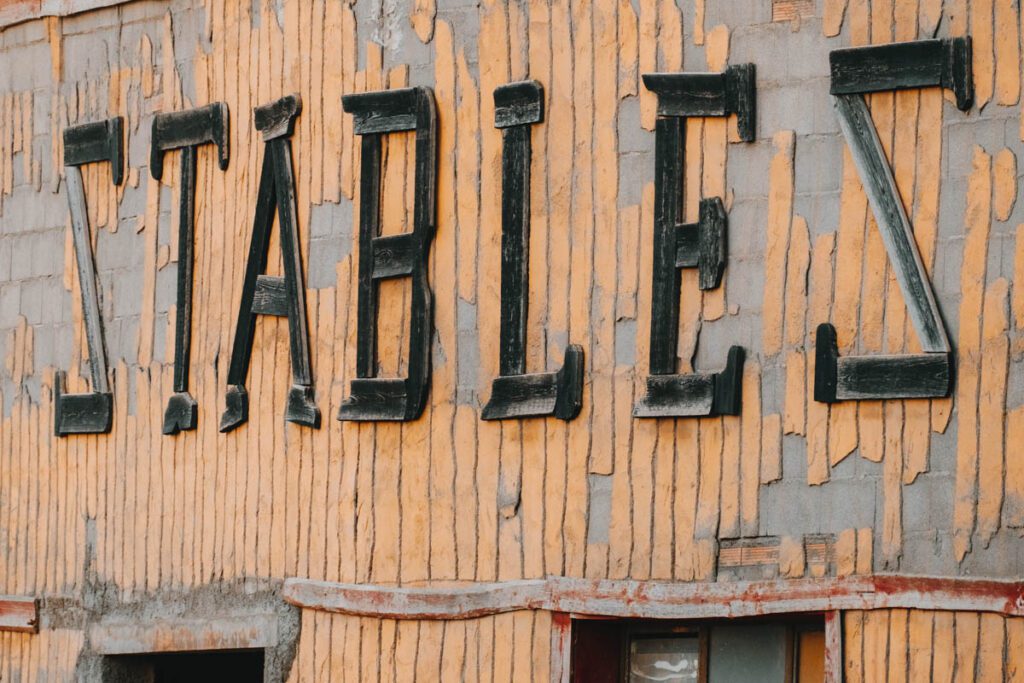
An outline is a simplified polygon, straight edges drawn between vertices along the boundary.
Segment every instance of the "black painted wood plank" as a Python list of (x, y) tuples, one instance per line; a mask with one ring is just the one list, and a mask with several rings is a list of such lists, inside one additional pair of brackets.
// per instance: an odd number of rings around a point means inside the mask
[(205, 144), (216, 144), (218, 151), (218, 162), (221, 170), (226, 170), (229, 158), (229, 120), (227, 103), (217, 102), (205, 106), (177, 112), (158, 113), (154, 116), (151, 135), (150, 172), (153, 178), (158, 180), (162, 179), (164, 153), (168, 150), (193, 147)]
[(699, 117), (737, 115), (737, 128), (741, 140), (749, 142), (754, 140), (756, 133), (756, 69), (753, 64), (732, 65), (723, 73), (652, 73), (642, 75), (644, 85), (658, 96), (657, 115), (669, 117)]
[(701, 199), (699, 210), (700, 219), (698, 223), (683, 224), (676, 226), (676, 249), (675, 268), (697, 267), (699, 271), (698, 285), (701, 290), (709, 290), (717, 288), (720, 284), (726, 261), (726, 243), (727, 215), (720, 198)]
[(376, 343), (376, 326), (378, 303), (378, 289), (373, 276), (374, 267), (370, 266), (374, 260), (373, 240), (379, 237), (380, 226), (382, 167), (382, 141), (379, 133), (362, 136), (361, 148), (359, 235), (358, 241), (359, 267), (357, 301), (357, 358), (356, 377), (361, 378), (370, 378), (376, 375), (377, 362)]
[(694, 117), (721, 116), (729, 114), (724, 73), (651, 73), (642, 75), (643, 81), (647, 89), (658, 95), (657, 115), (667, 117)]
[(838, 348), (835, 328), (830, 323), (821, 323), (816, 330), (815, 353), (815, 369), (814, 400), (819, 402), (832, 403), (837, 402), (837, 380)]
[(732, 346), (728, 352), (726, 368), (721, 372), (715, 374), (715, 390), (712, 414), (719, 415), (739, 415), (741, 411), (742, 387), (742, 378), (745, 359), (745, 350), (739, 346)]
[(197, 167), (197, 154), (194, 146), (183, 149), (180, 166), (181, 174), (179, 193), (179, 203), (177, 296), (174, 389), (177, 393), (187, 391), (190, 365), (192, 304), (192, 293), (194, 270), (194, 223), (195, 201), (194, 197)]
[(694, 268), (699, 266), (700, 248), (700, 237), (698, 229), (699, 223), (685, 223), (676, 226), (676, 255), (675, 264), (676, 268)]
[(248, 420), (248, 395), (244, 385), (250, 364), (256, 317), (251, 310), (258, 278), (266, 268), (271, 229), (276, 202), (271, 154), (265, 153), (258, 187), (253, 226), (242, 289), (241, 299), (229, 364), (227, 382), (226, 408), (221, 418), (220, 431), (229, 431)]
[(557, 397), (557, 372), (518, 374), (497, 377), (492, 381), (490, 397), (481, 414), (481, 419), (490, 420), (517, 418), (553, 414)]
[(295, 121), (301, 111), (302, 107), (301, 98), (297, 95), (289, 95), (266, 104), (254, 107), (254, 125), (260, 132), (265, 142), (281, 138), (290, 138), (294, 131)]
[(830, 53), (831, 81), (830, 91), (833, 95), (856, 94), (914, 88), (939, 86), (951, 89), (956, 96), (958, 108), (966, 112), (973, 104), (973, 81), (971, 65), (972, 44), (969, 36), (950, 39), (914, 41), (834, 50)]
[(195, 191), (197, 156), (195, 146), (183, 148), (180, 168), (178, 244), (179, 248), (177, 270), (177, 301), (174, 348), (174, 392), (165, 412), (163, 434), (172, 434), (182, 430), (195, 429), (197, 422), (197, 403), (188, 392), (191, 348), (192, 294), (194, 271), (194, 223)]
[(354, 378), (350, 384), (350, 394), (344, 401), (337, 419), (348, 421), (408, 421), (406, 408), (409, 401), (407, 380), (403, 378), (373, 378)]
[(552, 416), (568, 421), (578, 416), (582, 406), (582, 380), (584, 353), (580, 345), (571, 344), (567, 347), (563, 364), (559, 371), (542, 373), (523, 373), (498, 377), (493, 380), (491, 396), (481, 412), (481, 420), (495, 420)]
[(500, 129), (517, 126), (523, 126), (542, 122), (544, 109), (543, 88), (539, 81), (532, 80), (510, 83), (496, 88), (493, 94), (495, 106), (495, 127)]
[(836, 105), (839, 121), (870, 203), (891, 264), (907, 305), (908, 311), (924, 351), (946, 353), (951, 349), (930, 282), (919, 253), (911, 224), (899, 195), (897, 186), (863, 96), (858, 94), (836, 96)]
[(182, 431), (195, 429), (198, 422), (198, 403), (188, 392), (175, 392), (169, 397), (164, 415), (163, 434), (170, 435)]
[(432, 292), (428, 279), (428, 258), (436, 226), (437, 130), (437, 114), (433, 91), (428, 88), (415, 88), (417, 101), (414, 207), (414, 231), (419, 237), (421, 249), (417, 265), (412, 274), (408, 376), (409, 402), (406, 412), (408, 419), (416, 419), (421, 415), (426, 403), (432, 370), (431, 345), (434, 333)]
[(740, 415), (742, 403), (742, 377), (745, 355), (743, 347), (733, 346), (728, 351), (726, 368), (718, 373), (703, 373), (651, 375), (647, 378), (646, 393), (634, 407), (634, 417), (645, 418), (686, 417), (699, 417), (721, 415)]
[(343, 95), (342, 102), (344, 111), (354, 115), (354, 132), (359, 135), (378, 134), (417, 130), (421, 100), (421, 94), (417, 92), (420, 88), (402, 88), (389, 90)]
[(739, 139), (745, 142), (753, 142), (756, 137), (756, 122), (757, 118), (756, 97), (756, 66), (752, 63), (729, 66), (726, 72), (727, 104), (729, 113), (737, 115), (737, 131)]
[(499, 369), (500, 376), (523, 375), (526, 371), (526, 329), (528, 313), (529, 258), (530, 225), (529, 221), (531, 145), (529, 125), (519, 125), (503, 129), (502, 180), (502, 246)]
[(676, 117), (661, 117), (656, 120), (655, 139), (655, 193), (651, 307), (649, 372), (653, 375), (669, 375), (675, 373), (678, 342), (680, 275), (676, 266), (677, 244), (676, 227), (682, 214), (683, 161), (685, 152), (685, 121)]
[(109, 432), (112, 426), (113, 396), (111, 392), (95, 392), (80, 394), (66, 394), (66, 374), (59, 370), (55, 375), (54, 392), (55, 414), (54, 433), (57, 437), (73, 434), (92, 434)]
[(279, 226), (281, 233), (280, 241), (288, 307), (289, 329), (293, 380), (297, 384), (308, 386), (312, 384), (312, 376), (306, 303), (305, 298), (305, 280), (298, 234), (297, 211), (295, 193), (296, 189), (292, 164), (290, 140), (277, 138), (268, 143), (268, 151), (273, 157)]
[(93, 390), (102, 393), (109, 391), (103, 326), (100, 303), (100, 296), (96, 278), (96, 273), (85, 193), (81, 173), (77, 167), (65, 167), (65, 180), (72, 225), (72, 235), (78, 273), (87, 343), (89, 354), (89, 363)]
[(284, 277), (261, 274), (257, 276), (256, 286), (253, 297), (252, 313), (259, 315), (268, 315), (286, 317), (289, 312), (289, 300), (286, 282)]
[[(360, 177), (359, 253), (357, 347), (357, 377), (350, 383), (350, 394), (343, 402), (336, 417), (340, 420), (414, 420), (422, 414), (430, 384), (431, 368), (430, 346), (433, 334), (432, 296), (427, 275), (428, 255), (435, 228), (436, 213), (437, 131), (436, 111), (432, 90), (418, 87), (343, 96), (343, 108), (355, 116), (356, 133), (362, 135), (362, 151)], [(413, 229), (411, 233), (393, 237), (380, 237), (381, 134), (408, 129), (410, 111), (414, 116), (415, 141)], [(407, 377), (394, 379), (377, 378), (377, 360), (376, 355), (378, 278), (407, 275), (411, 278)]]
[(562, 366), (557, 372), (557, 390), (554, 417), (566, 421), (572, 420), (579, 415), (582, 405), (584, 362), (584, 351), (582, 345), (570, 344), (566, 349)]
[(109, 162), (111, 166), (112, 181), (116, 185), (120, 185), (123, 179), (123, 117), (115, 117), (102, 121), (80, 124), (66, 128), (63, 132), (64, 150), (64, 167), (71, 167), (97, 162)]
[(952, 387), (954, 366), (952, 353), (934, 353), (839, 357), (837, 347), (835, 329), (827, 322), (817, 327), (814, 397), (816, 401), (830, 403), (848, 400), (869, 400), (927, 398), (940, 398), (948, 396)]
[(372, 279), (377, 280), (411, 275), (422, 250), (417, 235), (413, 233), (401, 234), (376, 237), (371, 240), (373, 257)]
[(945, 353), (869, 356), (838, 357), (836, 396), (837, 400), (924, 398), (941, 398), (949, 395), (952, 379), (952, 363), (950, 355)]
[(645, 396), (635, 405), (633, 415), (639, 418), (685, 417), (711, 416), (714, 404), (715, 386), (715, 376), (711, 373), (650, 375), (647, 379)]

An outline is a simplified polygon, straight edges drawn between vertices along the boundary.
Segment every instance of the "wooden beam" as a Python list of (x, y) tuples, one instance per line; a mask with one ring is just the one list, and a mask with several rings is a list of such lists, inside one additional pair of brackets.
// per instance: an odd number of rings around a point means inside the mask
[(0, 595), (0, 631), (7, 631), (31, 633), (38, 633), (38, 599), (31, 597)]
[(550, 680), (554, 683), (570, 683), (571, 677), (571, 615), (563, 613), (554, 613), (552, 616)]
[(210, 620), (172, 619), (151, 623), (132, 620), (103, 622), (92, 625), (89, 630), (89, 641), (94, 652), (105, 655), (116, 655), (142, 653), (237, 649), (270, 648), (278, 644), (278, 618), (271, 614), (255, 614), (239, 617), (229, 617)]
[(620, 580), (595, 580), (560, 577), (491, 583), (460, 584), (441, 587), (404, 587), (334, 583), (295, 578), (285, 580), (284, 599), (291, 604), (308, 609), (387, 619), (465, 619), (526, 609), (535, 609), (593, 616), (629, 618), (686, 619), (730, 618), (777, 614), (901, 608), (908, 609), (990, 612), (1011, 616), (1024, 616), (1024, 582), (959, 578), (943, 578), (878, 574), (831, 578), (748, 582), (690, 583)]
[(825, 613), (825, 683), (843, 683), (843, 663), (842, 614), (838, 609)]

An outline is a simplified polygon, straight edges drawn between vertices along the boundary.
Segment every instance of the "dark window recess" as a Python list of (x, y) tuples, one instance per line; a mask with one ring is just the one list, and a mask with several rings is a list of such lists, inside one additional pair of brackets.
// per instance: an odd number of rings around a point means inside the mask
[(197, 402), (188, 390), (190, 362), (194, 257), (194, 223), (197, 159), (197, 146), (213, 143), (217, 146), (220, 170), (226, 170), (228, 163), (228, 109), (226, 103), (214, 103), (199, 108), (155, 115), (152, 126), (150, 172), (155, 180), (162, 179), (164, 154), (171, 150), (181, 149), (180, 168), (177, 282), (177, 302), (174, 369), (174, 392), (169, 399), (164, 415), (163, 434), (195, 429), (197, 424)]
[(79, 166), (99, 162), (110, 163), (112, 183), (119, 186), (123, 179), (123, 118), (117, 117), (103, 121), (77, 125), (64, 129), (64, 175), (72, 226), (72, 234), (80, 285), (82, 306), (88, 349), (92, 392), (76, 394), (66, 394), (66, 373), (58, 370), (55, 377), (55, 435), (60, 436), (76, 433), (105, 433), (111, 429), (113, 397), (109, 382), (100, 301), (84, 186)]
[(103, 683), (219, 683), (230, 681), (237, 683), (264, 683), (264, 650), (237, 650), (233, 651), (211, 651), (112, 656), (105, 658), (103, 665)]
[(823, 619), (814, 615), (766, 619), (744, 619), (697, 622), (585, 619), (573, 619), (571, 645), (571, 680), (578, 683), (739, 683), (810, 683), (824, 680), (825, 641)]
[(567, 421), (576, 417), (581, 410), (582, 391), (583, 347), (571, 343), (566, 349), (563, 367), (554, 372), (526, 374), (526, 336), (529, 278), (531, 126), (543, 121), (544, 89), (538, 81), (522, 81), (501, 86), (494, 91), (495, 111), (495, 126), (502, 130), (502, 218), (500, 340), (500, 376), (493, 381), (491, 397), (482, 412), (482, 419), (491, 420), (540, 416), (554, 416)]
[(655, 136), (655, 191), (649, 373), (645, 394), (634, 407), (634, 416), (646, 418), (738, 415), (740, 411), (744, 349), (736, 345), (729, 349), (723, 372), (677, 374), (679, 305), (682, 268), (698, 268), (700, 290), (719, 288), (727, 258), (727, 218), (721, 197), (700, 200), (698, 223), (682, 223), (685, 158), (685, 123), (687, 118), (736, 115), (738, 132), (742, 140), (749, 142), (755, 138), (756, 106), (755, 69), (753, 63), (729, 67), (724, 73), (660, 73), (643, 75), (644, 85), (658, 96)]
[[(342, 97), (343, 110), (354, 115), (354, 132), (361, 137), (360, 202), (358, 247), (357, 358), (356, 377), (351, 381), (350, 394), (344, 401), (338, 413), (338, 420), (369, 421), (410, 421), (419, 417), (425, 406), (431, 375), (430, 345), (433, 334), (432, 295), (428, 280), (428, 256), (435, 229), (436, 212), (437, 122), (433, 91), (425, 86), (346, 95)], [(413, 228), (410, 233), (381, 236), (382, 136), (401, 131), (415, 131), (415, 166)], [(377, 378), (377, 309), (380, 279), (407, 277), (411, 279), (410, 313), (407, 376), (403, 378)]]
[(950, 393), (954, 371), (954, 354), (904, 206), (864, 97), (866, 93), (935, 86), (953, 90), (958, 108), (966, 112), (973, 103), (970, 37), (941, 40), (929, 40), (836, 50), (830, 54), (831, 88), (840, 125), (856, 166), (923, 352), (915, 354), (839, 357), (835, 327), (826, 322), (817, 326), (814, 400), (827, 403), (852, 400), (944, 397)]
[[(254, 108), (254, 121), (265, 142), (265, 152), (258, 189), (252, 235), (243, 284), (242, 294), (227, 379), (226, 408), (220, 421), (220, 432), (228, 432), (248, 420), (248, 395), (244, 383), (248, 374), (257, 315), (269, 315), (288, 317), (292, 378), (293, 383), (288, 395), (285, 420), (306, 426), (319, 427), (320, 413), (315, 403), (305, 299), (305, 290), (298, 235), (295, 190), (290, 141), (296, 118), (301, 110), (301, 101), (296, 94)], [(275, 207), (278, 215), (284, 277), (263, 275), (266, 268)]]

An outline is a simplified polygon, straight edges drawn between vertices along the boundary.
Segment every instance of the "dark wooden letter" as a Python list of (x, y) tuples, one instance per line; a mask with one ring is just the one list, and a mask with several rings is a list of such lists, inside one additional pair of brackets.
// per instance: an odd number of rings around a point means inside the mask
[(655, 199), (652, 304), (649, 372), (646, 395), (633, 407), (635, 417), (684, 417), (740, 414), (744, 350), (738, 346), (730, 347), (725, 370), (719, 373), (676, 374), (679, 314), (680, 268), (698, 268), (700, 290), (710, 290), (719, 287), (725, 264), (727, 218), (721, 198), (701, 199), (698, 223), (681, 224), (683, 178), (685, 159), (685, 122), (688, 117), (725, 116), (735, 113), (741, 138), (749, 142), (755, 138), (755, 70), (752, 64), (729, 67), (725, 73), (645, 74), (643, 78), (646, 87), (658, 95), (655, 150)]
[(838, 50), (831, 52), (831, 88), (841, 128), (849, 147), (923, 350), (921, 354), (839, 357), (835, 328), (823, 322), (816, 331), (815, 401), (830, 403), (848, 400), (947, 397), (953, 378), (953, 352), (905, 210), (864, 97), (864, 93), (940, 85), (954, 91), (959, 109), (967, 111), (973, 102), (970, 37), (947, 40), (929, 40)]
[(197, 403), (188, 391), (190, 362), (193, 278), (194, 258), (194, 219), (197, 146), (212, 143), (217, 145), (220, 169), (226, 170), (228, 162), (228, 109), (226, 103), (214, 103), (206, 106), (180, 112), (157, 114), (154, 118), (152, 127), (150, 173), (157, 181), (162, 177), (164, 152), (170, 150), (182, 148), (181, 156), (178, 239), (179, 244), (175, 344), (174, 392), (169, 399), (164, 416), (163, 433), (168, 434), (194, 429), (197, 423)]
[[(244, 384), (248, 370), (257, 315), (288, 316), (293, 384), (289, 392), (285, 420), (312, 427), (319, 427), (320, 413), (315, 404), (305, 304), (305, 286), (299, 246), (290, 140), (296, 118), (301, 110), (301, 102), (297, 94), (254, 108), (255, 126), (261, 133), (266, 146), (256, 204), (252, 236), (244, 280), (240, 307), (229, 369), (225, 411), (220, 422), (220, 432), (230, 431), (248, 419), (248, 396)], [(278, 214), (284, 270), (284, 277), (264, 276), (275, 206)]]
[(526, 328), (528, 309), (528, 286), (531, 140), (530, 125), (543, 121), (543, 88), (537, 81), (525, 81), (501, 86), (494, 91), (496, 127), (502, 129), (503, 142), (502, 163), (502, 249), (500, 347), (499, 354), (500, 376), (493, 381), (491, 398), (482, 410), (482, 419), (489, 420), (553, 415), (564, 420), (572, 420), (581, 409), (583, 350), (578, 344), (567, 346), (563, 367), (555, 372), (526, 374)]
[[(344, 110), (354, 115), (354, 132), (362, 137), (360, 184), (358, 315), (356, 376), (351, 383), (351, 394), (343, 403), (338, 414), (338, 420), (369, 421), (409, 421), (419, 417), (425, 405), (431, 374), (430, 344), (433, 333), (432, 295), (427, 278), (427, 259), (435, 228), (436, 204), (436, 114), (433, 93), (429, 88), (417, 87), (347, 95), (342, 100)], [(416, 146), (413, 230), (408, 233), (380, 237), (382, 135), (401, 131), (415, 131)], [(406, 276), (412, 279), (408, 363), (408, 376), (404, 378), (377, 378), (376, 340), (378, 280)]]
[(60, 436), (75, 433), (105, 433), (111, 429), (113, 399), (109, 384), (103, 329), (84, 187), (79, 166), (95, 162), (110, 162), (113, 183), (119, 186), (123, 177), (123, 118), (117, 117), (103, 121), (78, 125), (64, 130), (64, 154), (65, 180), (72, 223), (72, 232), (80, 285), (89, 356), (92, 392), (81, 394), (66, 394), (66, 374), (60, 370), (55, 376), (55, 435)]

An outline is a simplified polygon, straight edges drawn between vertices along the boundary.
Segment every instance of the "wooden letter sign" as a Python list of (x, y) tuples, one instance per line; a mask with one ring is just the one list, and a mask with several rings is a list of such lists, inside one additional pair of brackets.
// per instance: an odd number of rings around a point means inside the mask
[(655, 202), (649, 375), (646, 394), (634, 407), (635, 417), (683, 417), (739, 414), (744, 350), (738, 346), (730, 347), (725, 370), (719, 373), (676, 374), (679, 316), (680, 268), (699, 268), (699, 289), (708, 290), (719, 287), (726, 260), (726, 214), (720, 198), (701, 199), (697, 224), (681, 224), (683, 176), (685, 159), (685, 122), (688, 117), (726, 116), (735, 113), (741, 139), (749, 142), (755, 138), (755, 70), (752, 64), (729, 67), (725, 73), (644, 74), (644, 85), (658, 97), (655, 148)]
[[(285, 420), (318, 428), (321, 415), (314, 400), (305, 300), (305, 288), (299, 245), (290, 139), (294, 129), (294, 122), (301, 109), (301, 102), (297, 94), (254, 108), (255, 127), (261, 132), (266, 147), (257, 196), (252, 237), (243, 284), (241, 301), (229, 369), (225, 411), (220, 422), (220, 431), (226, 432), (247, 421), (248, 397), (244, 382), (248, 372), (257, 315), (288, 316), (293, 385), (289, 391)], [(275, 206), (280, 224), (284, 277), (264, 276)]]
[(55, 377), (55, 434), (59, 436), (75, 433), (105, 433), (111, 429), (113, 399), (109, 383), (102, 322), (83, 180), (79, 166), (95, 162), (110, 162), (112, 182), (118, 186), (123, 180), (123, 118), (117, 117), (103, 121), (78, 125), (64, 130), (64, 155), (65, 177), (86, 332), (92, 388), (92, 392), (81, 394), (66, 394), (66, 374), (60, 370)]
[(190, 362), (193, 278), (194, 258), (194, 223), (197, 146), (212, 143), (217, 145), (220, 170), (226, 170), (228, 162), (228, 109), (226, 103), (216, 103), (182, 112), (156, 114), (152, 125), (150, 170), (152, 177), (158, 180), (162, 179), (164, 151), (181, 148), (181, 155), (178, 239), (177, 308), (175, 336), (174, 389), (166, 408), (163, 427), (163, 434), (174, 434), (181, 430), (195, 429), (197, 422), (197, 403), (188, 391)]
[[(343, 402), (338, 415), (339, 420), (370, 421), (409, 421), (419, 417), (425, 405), (431, 374), (430, 342), (433, 334), (432, 295), (427, 278), (427, 259), (435, 228), (436, 204), (436, 114), (433, 93), (429, 88), (417, 87), (347, 95), (342, 100), (344, 110), (354, 115), (354, 132), (362, 137), (360, 181), (358, 313), (356, 378), (351, 381), (351, 395)], [(415, 176), (413, 230), (407, 234), (380, 236), (382, 160), (382, 135), (402, 131), (415, 131)], [(408, 349), (408, 376), (404, 378), (377, 378), (376, 332), (377, 322), (378, 280), (396, 277), (411, 277), (410, 337)]]
[(815, 401), (830, 403), (846, 400), (944, 397), (950, 392), (953, 370), (952, 349), (903, 204), (864, 97), (864, 93), (931, 86), (952, 88), (959, 109), (967, 111), (973, 103), (970, 38), (958, 38), (949, 40), (930, 40), (839, 50), (831, 52), (831, 88), (841, 128), (849, 146), (923, 351), (918, 354), (839, 357), (835, 328), (826, 322), (817, 327), (816, 337)]
[(500, 341), (499, 359), (501, 375), (493, 381), (491, 398), (482, 410), (482, 419), (489, 420), (552, 415), (569, 421), (578, 415), (581, 407), (583, 351), (580, 345), (569, 345), (566, 350), (563, 367), (555, 372), (526, 374), (526, 327), (528, 308), (528, 286), (531, 140), (530, 126), (543, 120), (543, 88), (536, 80), (503, 85), (494, 91), (496, 127), (502, 129), (503, 142), (502, 163), (502, 250)]

